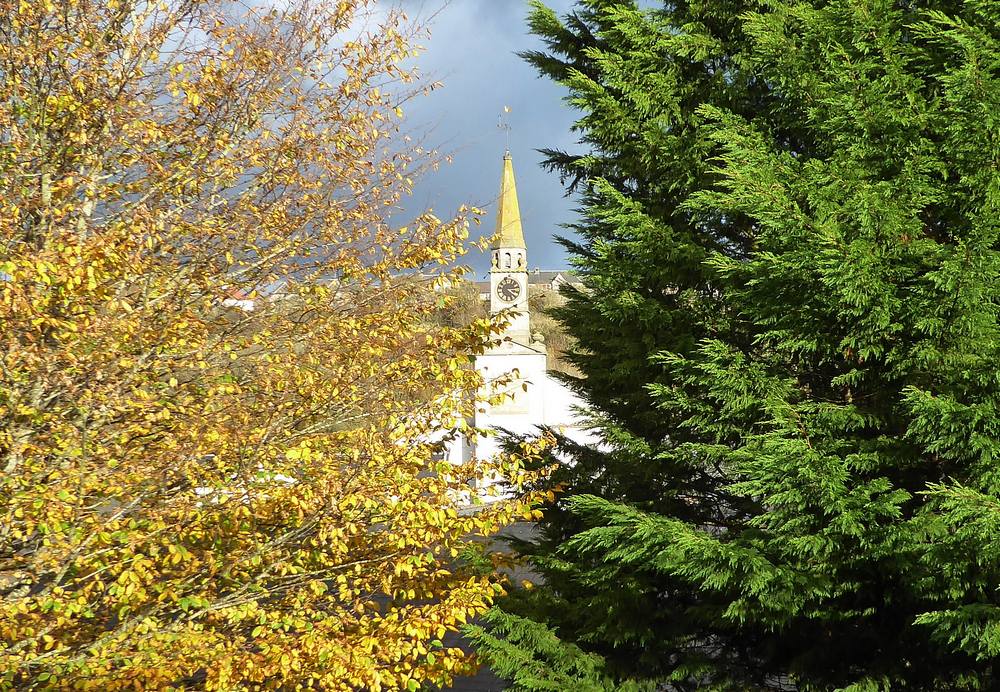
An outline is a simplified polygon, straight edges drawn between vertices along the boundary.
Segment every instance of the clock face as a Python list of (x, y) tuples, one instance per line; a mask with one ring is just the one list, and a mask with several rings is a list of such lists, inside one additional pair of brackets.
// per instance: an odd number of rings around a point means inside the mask
[(496, 291), (499, 298), (507, 302), (513, 302), (518, 298), (521, 288), (519, 282), (510, 277), (505, 277), (497, 284)]

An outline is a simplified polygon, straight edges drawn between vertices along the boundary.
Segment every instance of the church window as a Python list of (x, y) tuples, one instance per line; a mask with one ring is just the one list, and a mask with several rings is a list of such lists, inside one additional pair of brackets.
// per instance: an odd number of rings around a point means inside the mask
[(508, 268), (507, 269), (511, 268), (511, 253), (505, 253), (505, 264), (504, 268)]

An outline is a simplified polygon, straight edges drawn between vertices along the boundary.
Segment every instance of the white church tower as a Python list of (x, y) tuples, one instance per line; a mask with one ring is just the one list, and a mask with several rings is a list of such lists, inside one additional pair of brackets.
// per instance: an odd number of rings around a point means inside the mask
[(530, 341), (528, 295), (527, 252), (521, 222), (511, 154), (507, 151), (503, 158), (503, 168), (497, 207), (495, 239), (492, 248), (490, 278), (490, 313), (494, 314), (506, 309), (516, 310), (504, 335), (519, 344), (526, 346)]
[[(522, 228), (511, 154), (504, 153), (493, 245), (491, 250), (490, 289), (490, 314), (508, 311), (509, 321), (499, 344), (476, 358), (475, 365), (487, 383), (502, 377), (513, 377), (504, 388), (508, 396), (503, 403), (485, 407), (476, 417), (475, 425), (481, 429), (499, 429), (520, 433), (534, 433), (544, 420), (547, 355), (544, 343), (531, 335), (528, 293), (527, 250)], [(500, 450), (496, 438), (481, 438), (476, 445), (476, 455), (483, 459)]]
[[(483, 404), (475, 415), (474, 426), (480, 430), (505, 431), (529, 435), (538, 434), (540, 426), (550, 426), (584, 445), (596, 439), (580, 420), (581, 402), (576, 395), (548, 373), (546, 348), (540, 337), (531, 333), (528, 294), (527, 249), (521, 222), (511, 155), (508, 150), (504, 155), (500, 188), (497, 204), (496, 227), (491, 251), (490, 292), (489, 300), (491, 315), (506, 310), (510, 318), (498, 344), (475, 358), (475, 366), (487, 384), (487, 392), (494, 392), (488, 385), (500, 378), (511, 380), (502, 388), (507, 395), (500, 404)], [(499, 438), (494, 435), (476, 435), (469, 439), (454, 440), (447, 452), (448, 458), (457, 463), (475, 457), (486, 460), (500, 451)]]

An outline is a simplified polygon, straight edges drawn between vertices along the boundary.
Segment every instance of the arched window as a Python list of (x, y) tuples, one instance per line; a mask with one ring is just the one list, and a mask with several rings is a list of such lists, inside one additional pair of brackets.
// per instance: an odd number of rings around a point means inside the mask
[(511, 253), (507, 252), (509, 253), (505, 253), (505, 267), (503, 267), (507, 269), (511, 268)]

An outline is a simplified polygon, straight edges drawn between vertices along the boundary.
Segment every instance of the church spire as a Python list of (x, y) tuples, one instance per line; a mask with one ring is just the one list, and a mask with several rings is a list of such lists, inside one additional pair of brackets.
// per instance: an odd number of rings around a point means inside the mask
[(511, 156), (508, 150), (504, 155), (500, 193), (497, 202), (497, 225), (493, 243), (490, 275), (491, 289), (490, 308), (491, 314), (512, 310), (504, 335), (512, 342), (527, 347), (530, 342), (528, 305), (528, 293), (527, 254), (521, 223)]
[(511, 155), (509, 151), (504, 153), (503, 164), (503, 170), (497, 208), (496, 234), (493, 248), (526, 248), (522, 229)]

